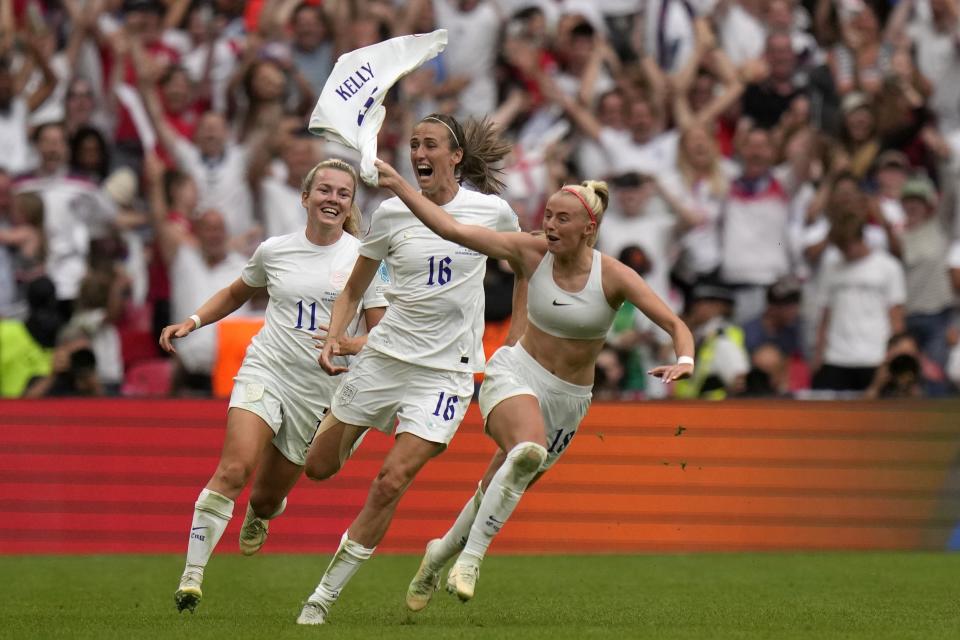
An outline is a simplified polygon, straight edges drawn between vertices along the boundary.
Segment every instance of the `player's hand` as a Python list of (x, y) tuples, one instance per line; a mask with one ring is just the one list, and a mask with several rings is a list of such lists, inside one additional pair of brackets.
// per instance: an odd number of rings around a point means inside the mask
[(375, 166), (378, 171), (378, 182), (379, 186), (390, 190), (396, 193), (398, 188), (403, 184), (404, 180), (390, 164), (380, 159), (375, 159)]
[[(359, 352), (363, 345), (363, 341), (355, 337), (343, 336), (338, 341), (340, 350), (338, 355), (355, 355)], [(310, 335), (315, 342), (315, 348), (321, 351), (328, 337), (329, 326), (320, 324), (317, 329), (318, 333)]]
[(338, 375), (348, 371), (346, 367), (339, 366), (333, 363), (333, 357), (346, 354), (341, 353), (340, 338), (332, 337), (328, 335), (325, 340), (318, 362), (323, 370), (329, 375)]
[(160, 346), (167, 352), (172, 353), (177, 353), (171, 340), (185, 337), (195, 329), (195, 324), (192, 319), (188, 319), (178, 324), (169, 325), (162, 330), (159, 341)]
[(672, 382), (676, 380), (687, 378), (691, 376), (693, 372), (693, 365), (684, 363), (684, 364), (665, 365), (656, 367), (648, 371), (649, 375), (659, 378), (664, 384)]

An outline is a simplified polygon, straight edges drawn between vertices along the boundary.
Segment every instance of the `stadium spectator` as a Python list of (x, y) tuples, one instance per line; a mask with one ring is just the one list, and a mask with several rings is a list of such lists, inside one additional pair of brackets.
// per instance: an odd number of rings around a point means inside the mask
[(800, 324), (800, 312), (801, 292), (800, 283), (794, 278), (788, 277), (779, 280), (768, 288), (766, 296), (766, 308), (761, 315), (745, 323), (743, 327), (745, 348), (751, 355), (763, 345), (770, 344), (776, 346), (786, 359), (803, 354), (802, 338), (803, 334)]
[[(190, 531), (185, 568), (175, 595), (177, 609), (192, 611), (200, 604), (205, 567), (230, 519), (237, 499), (256, 468), (257, 473), (240, 536), (241, 551), (248, 556), (258, 551), (266, 540), (270, 520), (284, 512), (287, 496), (301, 475), (308, 447), (315, 437), (335, 445), (325, 453), (342, 463), (360, 442), (363, 429), (337, 435), (336, 442), (317, 433), (320, 422), (328, 411), (338, 380), (317, 368), (312, 338), (322, 341), (322, 328), (329, 324), (331, 310), (358, 256), (359, 210), (354, 203), (358, 177), (351, 165), (338, 160), (329, 160), (313, 166), (302, 182), (301, 202), (306, 211), (306, 225), (298, 231), (261, 243), (239, 277), (195, 308), (196, 312), (177, 324), (164, 328), (159, 342), (166, 351), (176, 352), (172, 342), (176, 338), (182, 351), (187, 345), (185, 338), (205, 324), (213, 324), (241, 307), (264, 287), (271, 298), (264, 325), (249, 347), (234, 384), (223, 451), (218, 467), (197, 499)], [(379, 279), (362, 294), (362, 319), (352, 323), (342, 343), (342, 356), (355, 354), (365, 343), (364, 329), (374, 327), (383, 316), (385, 281)], [(347, 358), (338, 358), (337, 365), (347, 365)], [(296, 326), (287, 320), (296, 312)]]
[[(229, 249), (225, 222), (222, 214), (214, 209), (205, 210), (191, 223), (189, 233), (182, 222), (168, 216), (162, 185), (163, 164), (157, 155), (147, 157), (145, 164), (152, 192), (152, 223), (159, 251), (169, 271), (170, 291), (170, 317), (175, 318), (187, 317), (213, 294), (227, 287), (244, 267), (246, 261), (243, 256)], [(216, 349), (216, 334), (211, 330), (183, 338), (181, 347), (177, 352), (177, 367), (174, 380), (174, 393), (209, 395), (211, 388), (211, 375)], [(248, 308), (244, 305), (237, 309), (242, 313), (248, 313)]]
[[(44, 263), (46, 255), (46, 243), (44, 233), (44, 223), (43, 202), (36, 193), (21, 193), (13, 197), (8, 219), (0, 218), (0, 288), (7, 287), (0, 296), (0, 300), (6, 300), (7, 310), (5, 315), (0, 302), (0, 316), (22, 316), (21, 308), (26, 298), (26, 289), (33, 280), (44, 275)], [(6, 188), (9, 196), (9, 186), (5, 187), (0, 183), (0, 189)]]
[(425, 225), (443, 238), (492, 256), (510, 260), (528, 282), (528, 322), (517, 344), (499, 349), (487, 365), (479, 398), (486, 431), (499, 447), (476, 494), (469, 499), (449, 531), (428, 544), (424, 559), (407, 592), (407, 607), (415, 611), (425, 608), (438, 586), (443, 565), (459, 553), (447, 579), (448, 589), (465, 602), (473, 597), (482, 562), (490, 545), (510, 516), (527, 488), (557, 461), (571, 441), (589, 407), (591, 383), (600, 353), (618, 307), (626, 299), (670, 335), (677, 362), (651, 369), (650, 374), (668, 384), (693, 374), (693, 338), (689, 330), (633, 269), (593, 249), (609, 197), (606, 183), (594, 181), (564, 187), (549, 198), (541, 234), (499, 234), (459, 220), (415, 191), (390, 166), (380, 162), (380, 183), (395, 193)]
[(856, 213), (842, 213), (831, 222), (830, 240), (841, 252), (842, 260), (824, 265), (819, 280), (822, 313), (818, 328), (816, 349), (811, 368), (814, 372), (812, 388), (839, 391), (864, 391), (870, 384), (878, 366), (882, 365), (888, 337), (904, 330), (903, 306), (906, 298), (903, 268), (898, 261), (885, 252), (871, 249), (864, 240), (864, 219)]
[[(303, 227), (303, 207), (300, 201), (303, 181), (307, 174), (318, 162), (320, 153), (317, 139), (300, 126), (298, 117), (286, 120), (280, 129), (258, 148), (253, 149), (248, 171), (250, 186), (258, 201), (259, 211), (257, 218), (263, 222), (266, 237), (285, 235)], [(274, 155), (279, 155), (281, 162), (278, 167), (274, 161)]]
[(685, 223), (683, 232), (678, 244), (681, 253), (675, 266), (675, 274), (688, 290), (696, 281), (716, 277), (721, 258), (720, 225), (723, 205), (728, 195), (734, 170), (721, 156), (715, 142), (710, 138), (707, 127), (694, 124), (685, 129), (680, 138), (676, 168), (666, 173), (659, 181), (660, 192), (673, 209)]
[(46, 272), (56, 285), (64, 320), (68, 319), (72, 313), (73, 301), (79, 293), (79, 285), (85, 273), (91, 240), (105, 235), (113, 224), (117, 213), (115, 205), (93, 180), (69, 174), (69, 158), (64, 126), (60, 123), (47, 123), (36, 128), (33, 137), (40, 163), (33, 172), (17, 180), (15, 187), (16, 193), (37, 193), (43, 201), (43, 216), (47, 247)]
[(788, 358), (775, 344), (765, 343), (756, 348), (751, 354), (751, 367), (744, 379), (743, 389), (735, 397), (748, 398), (774, 398), (783, 397), (788, 391)]
[(777, 32), (767, 36), (763, 62), (751, 66), (745, 73), (748, 80), (743, 96), (743, 116), (749, 119), (754, 126), (768, 130), (778, 124), (782, 116), (790, 109), (793, 102), (806, 94), (806, 79), (798, 72), (797, 59), (789, 33)]
[(770, 132), (762, 129), (753, 129), (744, 136), (741, 149), (742, 169), (740, 176), (734, 179), (723, 205), (721, 242), (720, 278), (728, 286), (734, 288), (736, 299), (733, 317), (740, 323), (756, 317), (763, 307), (763, 298), (767, 287), (791, 270), (789, 227), (789, 200), (795, 189), (795, 179), (789, 169), (774, 168), (774, 150)]
[[(53, 91), (56, 85), (56, 78), (40, 48), (39, 35), (35, 33), (28, 33), (21, 42), (29, 59), (21, 62), (21, 73), (14, 75), (13, 52), (6, 47), (10, 43), (6, 37), (0, 40), (0, 147), (5, 151), (0, 157), (0, 167), (12, 174), (23, 173), (30, 169), (32, 164), (28, 139), (28, 120), (31, 113), (38, 109)], [(24, 89), (31, 64), (37, 64), (44, 80), (29, 93)]]
[(62, 323), (57, 309), (54, 285), (50, 280), (40, 276), (28, 285), (26, 294), (28, 305), (27, 317), (25, 321), (9, 317), (0, 317), (0, 398), (35, 397), (42, 395), (53, 370), (52, 353)]
[(735, 301), (734, 293), (722, 285), (704, 282), (693, 286), (684, 316), (685, 321), (693, 333), (696, 345), (696, 368), (691, 378), (677, 382), (675, 386), (675, 395), (679, 398), (721, 399), (741, 392), (745, 384), (745, 377), (750, 368), (749, 357), (745, 347), (743, 330), (729, 320)]
[[(597, 248), (609, 256), (619, 256), (626, 246), (635, 245), (642, 248), (652, 266), (645, 278), (650, 287), (662, 298), (669, 297), (669, 275), (670, 253), (678, 227), (682, 223), (659, 194), (656, 181), (649, 176), (631, 172), (616, 176), (611, 182), (614, 187), (609, 210), (604, 217), (605, 224), (598, 228)], [(688, 213), (685, 208), (680, 213)]]
[(222, 212), (226, 225), (226, 230), (230, 238), (241, 237), (252, 232), (254, 221), (253, 199), (247, 179), (251, 150), (265, 143), (269, 134), (266, 125), (245, 144), (240, 145), (230, 142), (229, 126), (223, 115), (212, 111), (205, 112), (199, 119), (193, 142), (185, 138), (171, 126), (162, 114), (157, 96), (149, 87), (141, 86), (148, 111), (160, 142), (175, 160), (178, 167), (193, 178), (198, 188), (198, 209), (203, 210), (214, 208)]
[(123, 358), (117, 324), (121, 318), (129, 292), (130, 280), (122, 270), (110, 270), (101, 269), (89, 271), (80, 284), (79, 292), (74, 313), (60, 334), (60, 341), (70, 342), (83, 341), (94, 355), (98, 394), (117, 395), (123, 380)]
[(947, 258), (949, 248), (948, 231), (938, 213), (939, 204), (933, 185), (925, 178), (914, 178), (904, 184), (901, 195), (902, 203), (905, 214), (905, 228), (902, 236), (903, 262), (906, 280), (906, 296), (905, 307), (907, 331), (915, 338), (922, 352), (941, 367), (946, 365), (948, 355), (947, 334), (954, 305), (954, 294), (951, 287)]

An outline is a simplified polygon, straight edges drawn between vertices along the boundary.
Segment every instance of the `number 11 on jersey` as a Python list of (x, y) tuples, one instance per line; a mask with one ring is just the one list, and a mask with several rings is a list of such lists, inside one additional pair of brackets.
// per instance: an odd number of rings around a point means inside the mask
[[(309, 304), (310, 318), (310, 323), (308, 328), (311, 332), (317, 330), (316, 321), (316, 311), (317, 303), (313, 302)], [(303, 329), (304, 302), (300, 299), (297, 303), (297, 323), (295, 327), (297, 329)]]

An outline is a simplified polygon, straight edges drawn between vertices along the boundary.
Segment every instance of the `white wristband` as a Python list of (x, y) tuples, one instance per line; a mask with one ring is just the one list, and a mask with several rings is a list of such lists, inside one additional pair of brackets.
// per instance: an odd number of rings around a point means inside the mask
[(677, 364), (680, 365), (687, 364), (694, 367), (694, 359), (689, 356), (680, 356), (677, 360)]
[(194, 330), (199, 329), (202, 325), (200, 317), (196, 314), (194, 314), (189, 317), (189, 319), (193, 320), (195, 326)]

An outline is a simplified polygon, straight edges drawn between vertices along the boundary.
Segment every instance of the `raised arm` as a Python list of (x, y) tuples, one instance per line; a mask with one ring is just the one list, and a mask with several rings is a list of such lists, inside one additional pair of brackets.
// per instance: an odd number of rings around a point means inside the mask
[(658, 377), (665, 383), (690, 376), (693, 372), (693, 359), (695, 346), (692, 334), (686, 325), (646, 283), (637, 273), (610, 256), (603, 256), (602, 269), (605, 291), (609, 291), (617, 304), (625, 300), (631, 302), (637, 309), (670, 335), (678, 360), (676, 364), (657, 367), (649, 371), (650, 375)]
[(522, 257), (526, 250), (541, 246), (545, 247), (545, 239), (522, 233), (504, 233), (478, 226), (461, 224), (439, 206), (429, 200), (415, 189), (399, 175), (393, 167), (378, 159), (376, 165), (379, 172), (379, 185), (394, 192), (427, 227), (443, 238), (497, 259), (505, 259), (515, 263), (523, 263)]

